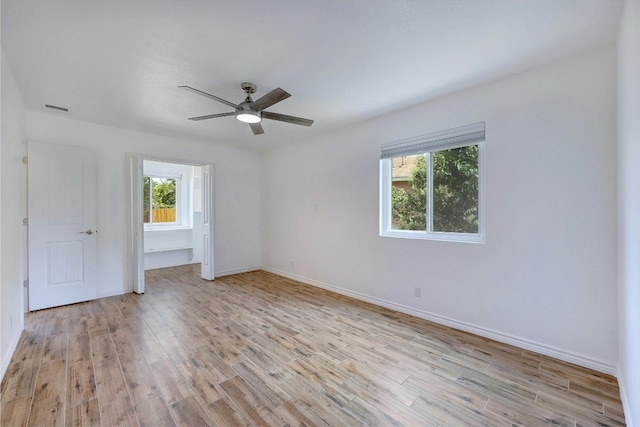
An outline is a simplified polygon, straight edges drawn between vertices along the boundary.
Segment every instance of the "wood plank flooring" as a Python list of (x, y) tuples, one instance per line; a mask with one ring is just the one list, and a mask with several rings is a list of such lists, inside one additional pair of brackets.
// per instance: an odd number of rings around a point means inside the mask
[(238, 426), (319, 426), (398, 425), (417, 426), (506, 425), (619, 426), (625, 424), (617, 383), (613, 377), (318, 289), (265, 272), (254, 272), (224, 277), (211, 282), (200, 280), (193, 265), (147, 272), (147, 294), (129, 294), (27, 314), (25, 330), (1, 386), (1, 426), (37, 425), (130, 426), (200, 425)]

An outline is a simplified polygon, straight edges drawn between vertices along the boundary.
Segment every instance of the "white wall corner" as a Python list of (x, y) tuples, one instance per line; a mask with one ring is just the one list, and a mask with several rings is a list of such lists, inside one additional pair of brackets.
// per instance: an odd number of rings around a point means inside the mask
[(616, 375), (620, 392), (620, 397), (623, 408), (625, 418), (625, 422), (627, 427), (634, 427), (631, 409), (633, 406), (627, 392), (627, 387), (624, 375), (623, 376), (619, 369)]
[(11, 361), (13, 355), (16, 349), (21, 337), (24, 330), (24, 323), (21, 323), (18, 325), (21, 332), (16, 334), (11, 342), (7, 352), (3, 357), (0, 374), (0, 382), (2, 381)]
[(618, 75), (617, 122), (617, 166), (618, 262), (618, 295), (619, 369), (617, 376), (627, 426), (640, 426), (640, 368), (638, 364), (640, 356), (640, 268), (638, 264), (640, 253), (640, 220), (637, 214), (640, 203), (640, 174), (637, 168), (637, 159), (640, 152), (640, 125), (637, 118), (640, 113), (640, 0), (626, 0), (619, 31), (617, 49)]

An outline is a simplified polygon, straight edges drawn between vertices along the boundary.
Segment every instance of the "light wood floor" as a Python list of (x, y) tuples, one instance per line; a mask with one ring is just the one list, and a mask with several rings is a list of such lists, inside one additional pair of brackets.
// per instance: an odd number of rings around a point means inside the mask
[(1, 426), (36, 425), (189, 425), (290, 425), (323, 426), (390, 425), (487, 425), (494, 426), (555, 424), (568, 426), (625, 425), (615, 378), (519, 349), (347, 298), (263, 272), (234, 275), (209, 282), (200, 280), (191, 265), (148, 272), (146, 295), (129, 294), (33, 313), (26, 316), (26, 328), (2, 384)]

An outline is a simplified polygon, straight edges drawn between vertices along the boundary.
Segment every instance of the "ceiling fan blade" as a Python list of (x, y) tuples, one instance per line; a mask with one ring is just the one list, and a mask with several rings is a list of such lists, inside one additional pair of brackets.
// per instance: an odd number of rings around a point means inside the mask
[(209, 98), (212, 99), (229, 106), (233, 108), (240, 108), (239, 105), (230, 102), (218, 97), (188, 86), (178, 86), (178, 88), (186, 89), (187, 90), (192, 92)]
[(264, 130), (260, 122), (256, 123), (249, 123), (249, 125), (254, 135), (257, 135), (264, 134)]
[(268, 119), (280, 121), (309, 127), (313, 124), (313, 120), (291, 116), (272, 112), (262, 111), (261, 114), (263, 119)]
[(192, 117), (187, 120), (198, 121), (221, 117), (231, 116), (235, 115), (235, 112), (229, 112), (227, 113), (221, 113), (208, 115), (193, 117)]
[(277, 88), (255, 101), (251, 104), (251, 108), (257, 111), (260, 111), (269, 107), (291, 96), (289, 93), (280, 88)]

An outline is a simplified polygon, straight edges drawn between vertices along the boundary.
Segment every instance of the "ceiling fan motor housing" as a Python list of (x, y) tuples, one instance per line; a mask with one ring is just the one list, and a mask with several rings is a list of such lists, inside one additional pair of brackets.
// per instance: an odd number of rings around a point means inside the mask
[(255, 84), (248, 82), (242, 82), (241, 87), (242, 91), (246, 93), (247, 95), (246, 99), (241, 103), (239, 105), (240, 108), (236, 109), (236, 119), (243, 122), (248, 123), (259, 123), (262, 119), (260, 112), (250, 107), (253, 101), (250, 95), (256, 92), (257, 87)]
[(255, 93), (257, 89), (257, 87), (255, 84), (248, 82), (243, 82), (241, 85), (241, 87), (242, 91), (246, 93), (248, 95)]

